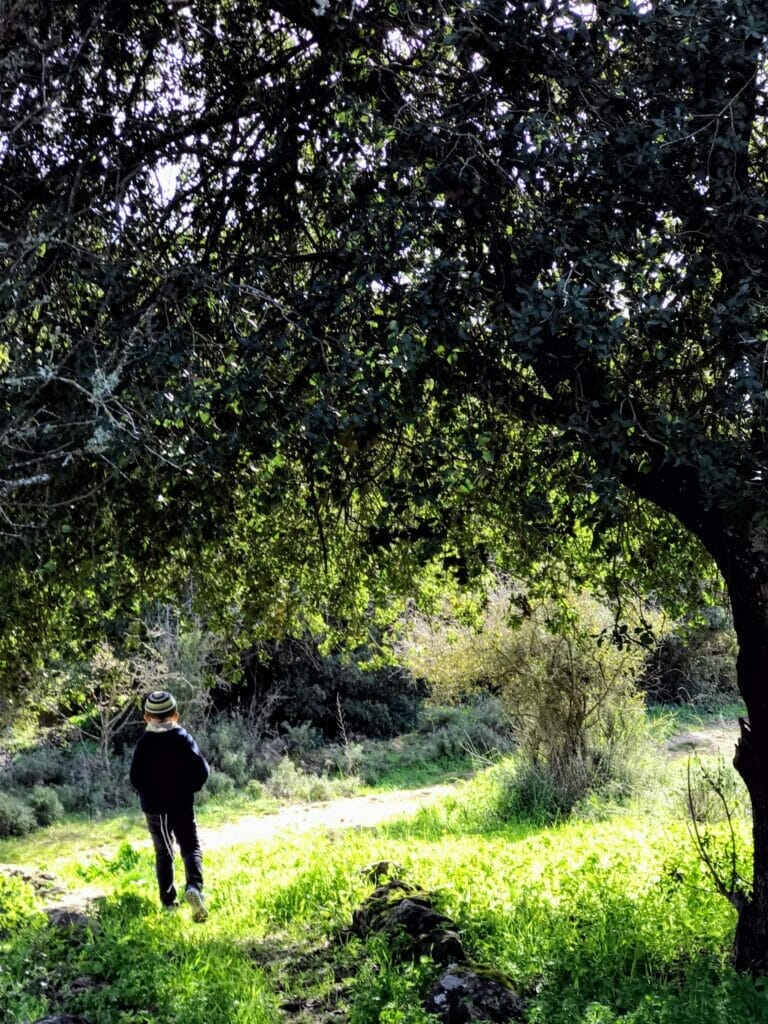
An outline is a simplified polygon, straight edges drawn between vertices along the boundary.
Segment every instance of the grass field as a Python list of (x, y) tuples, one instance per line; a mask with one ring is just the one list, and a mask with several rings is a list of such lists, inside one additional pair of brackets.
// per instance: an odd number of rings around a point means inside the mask
[[(590, 814), (551, 826), (505, 820), (504, 772), (494, 769), (458, 786), (455, 794), (411, 816), (371, 829), (327, 829), (213, 849), (205, 854), (210, 921), (197, 926), (183, 910), (169, 916), (157, 907), (151, 851), (137, 844), (144, 835), (137, 814), (98, 822), (69, 823), (24, 839), (0, 843), (0, 859), (54, 869), (68, 887), (91, 886), (106, 892), (91, 927), (63, 932), (50, 926), (31, 887), (17, 879), (0, 880), (0, 1021), (27, 1024), (52, 1013), (75, 1014), (91, 1024), (254, 1024), (327, 1022), (421, 1024), (434, 1020), (421, 1007), (439, 969), (429, 958), (398, 963), (387, 941), (353, 938), (348, 931), (353, 912), (372, 889), (362, 872), (367, 864), (384, 859), (399, 862), (404, 879), (431, 893), (439, 909), (455, 922), (473, 963), (502, 972), (527, 1001), (526, 1021), (542, 1024), (768, 1024), (768, 986), (736, 975), (727, 963), (735, 918), (729, 904), (715, 894), (698, 858), (678, 801), (670, 796), (633, 809), (592, 808)], [(236, 806), (204, 807), (210, 821), (237, 813)], [(739, 856), (748, 857), (747, 822), (739, 823)]]

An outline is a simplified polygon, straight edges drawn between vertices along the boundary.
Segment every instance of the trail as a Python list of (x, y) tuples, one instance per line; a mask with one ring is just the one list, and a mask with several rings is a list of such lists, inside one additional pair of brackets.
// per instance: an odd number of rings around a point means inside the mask
[(739, 734), (739, 722), (724, 719), (715, 723), (704, 725), (698, 728), (692, 728), (679, 733), (667, 740), (665, 747), (670, 756), (675, 757), (698, 755), (722, 756), (726, 762), (732, 761)]
[(450, 794), (456, 787), (451, 784), (442, 784), (422, 788), (340, 798), (321, 803), (307, 803), (288, 805), (275, 813), (242, 817), (228, 824), (214, 827), (198, 826), (202, 849), (213, 849), (270, 839), (288, 832), (303, 833), (317, 828), (336, 829), (372, 827), (386, 820), (406, 814), (413, 814), (421, 807), (435, 799)]
[[(440, 784), (422, 788), (340, 798), (320, 803), (289, 804), (274, 813), (242, 816), (224, 825), (208, 826), (198, 824), (198, 830), (203, 852), (244, 844), (254, 844), (290, 834), (299, 834), (322, 828), (329, 829), (369, 828), (389, 819), (416, 812), (419, 808), (454, 791), (456, 784)], [(57, 881), (55, 874), (41, 873), (40, 867), (18, 864), (0, 864), (0, 874), (19, 875), (43, 891), (48, 898), (47, 912), (60, 915), (87, 913), (89, 904), (106, 896), (105, 883), (80, 886), (67, 892)], [(151, 848), (151, 841), (138, 824), (125, 838), (136, 848)], [(83, 852), (83, 862), (88, 863), (88, 853), (108, 858), (116, 854), (119, 848), (110, 842)], [(56, 871), (56, 860), (46, 865), (46, 870)]]

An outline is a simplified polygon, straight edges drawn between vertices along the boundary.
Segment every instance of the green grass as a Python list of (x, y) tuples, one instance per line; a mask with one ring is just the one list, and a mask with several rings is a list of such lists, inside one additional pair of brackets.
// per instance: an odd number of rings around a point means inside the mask
[[(18, 864), (34, 864), (56, 869), (66, 861), (90, 854), (108, 852), (125, 842), (134, 843), (145, 840), (147, 835), (142, 814), (137, 806), (127, 811), (118, 811), (94, 818), (83, 814), (72, 816), (61, 822), (27, 836), (0, 840), (0, 862)], [(212, 828), (229, 823), (241, 816), (272, 813), (279, 807), (278, 802), (271, 798), (255, 799), (245, 794), (236, 793), (211, 799), (199, 805), (196, 818), (201, 825)]]
[[(454, 795), (409, 818), (372, 830), (332, 830), (210, 850), (205, 856), (210, 915), (207, 925), (195, 925), (184, 911), (168, 917), (157, 908), (151, 850), (137, 844), (143, 835), (137, 815), (58, 827), (23, 840), (0, 843), (0, 858), (48, 865), (51, 853), (69, 886), (94, 885), (108, 892), (94, 932), (61, 934), (46, 926), (34, 893), (20, 882), (0, 883), (0, 1020), (20, 1024), (54, 1012), (78, 1014), (94, 1024), (232, 1024), (275, 1024), (288, 1016), (298, 1024), (328, 1021), (339, 1008), (352, 1024), (428, 1024), (420, 1004), (437, 970), (429, 961), (395, 965), (386, 943), (354, 939), (346, 932), (354, 910), (372, 889), (361, 873), (365, 865), (383, 858), (401, 863), (406, 879), (433, 893), (440, 909), (456, 922), (472, 960), (505, 972), (528, 1001), (528, 1024), (768, 1024), (768, 995), (760, 983), (736, 976), (727, 963), (735, 919), (729, 905), (714, 893), (695, 852), (685, 822), (671, 813), (617, 810), (601, 821), (573, 820), (551, 827), (502, 821), (497, 772), (459, 785)], [(746, 852), (746, 825), (739, 841)]]
[(741, 701), (731, 701), (712, 708), (700, 707), (691, 704), (678, 706), (672, 705), (654, 705), (648, 708), (648, 719), (660, 729), (663, 736), (670, 736), (680, 731), (699, 728), (723, 722), (734, 722), (740, 717), (746, 715), (746, 708)]
[(445, 758), (438, 761), (421, 764), (398, 765), (395, 761), (392, 767), (382, 774), (375, 786), (366, 787), (366, 792), (385, 792), (452, 783), (470, 777), (473, 773), (475, 766), (473, 759), (468, 755), (461, 757)]
[[(331, 1024), (432, 1024), (421, 1006), (438, 969), (430, 960), (396, 964), (389, 943), (373, 938), (363, 941), (348, 931), (354, 911), (371, 891), (362, 869), (373, 861), (392, 860), (402, 864), (404, 879), (433, 894), (437, 906), (455, 922), (474, 963), (504, 972), (528, 1002), (528, 1024), (768, 1024), (768, 986), (735, 974), (728, 964), (735, 920), (731, 906), (716, 894), (697, 856), (684, 816), (685, 758), (667, 766), (664, 788), (633, 808), (600, 805), (580, 808), (580, 815), (555, 826), (509, 819), (509, 773), (503, 765), (456, 784), (453, 794), (409, 817), (372, 829), (327, 829), (205, 851), (209, 922), (196, 926), (184, 910), (169, 916), (158, 909), (151, 851), (138, 810), (99, 821), (71, 820), (22, 839), (0, 841), (0, 860), (53, 868), (69, 888), (88, 886), (105, 891), (93, 931), (62, 933), (48, 926), (37, 895), (21, 881), (0, 879), (0, 1021), (25, 1024), (47, 1015), (70, 1013), (96, 1024)], [(199, 809), (200, 824), (211, 827), (274, 808), (274, 802), (241, 798), (207, 800)], [(411, 787), (446, 778), (403, 773), (383, 780)], [(739, 857), (749, 859), (748, 822), (737, 820)], [(445, 759), (438, 770), (457, 775), (461, 766)], [(723, 842), (722, 825), (708, 826), (713, 843)], [(676, 728), (692, 728), (680, 715)]]

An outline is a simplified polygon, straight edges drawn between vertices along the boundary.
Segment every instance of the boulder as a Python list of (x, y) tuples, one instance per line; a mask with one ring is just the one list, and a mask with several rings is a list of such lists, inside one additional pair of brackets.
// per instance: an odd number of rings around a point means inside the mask
[(523, 1019), (525, 1002), (514, 990), (505, 978), (496, 972), (470, 968), (464, 965), (453, 964), (441, 976), (431, 991), (425, 1005), (427, 1012), (440, 1016), (446, 1024), (467, 1024), (472, 1021), (488, 1021), (494, 1024), (506, 1024)]
[(371, 895), (353, 914), (353, 932), (362, 938), (376, 931), (404, 940), (400, 955), (420, 956), (427, 955), (439, 962), (466, 959), (459, 935), (452, 921), (434, 908), (432, 899), (429, 894), (417, 892), (412, 886), (395, 879), (376, 888)]

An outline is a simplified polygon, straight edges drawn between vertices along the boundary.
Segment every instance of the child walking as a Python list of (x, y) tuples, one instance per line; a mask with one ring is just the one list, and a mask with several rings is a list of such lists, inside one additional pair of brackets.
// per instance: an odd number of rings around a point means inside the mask
[(194, 794), (202, 788), (209, 776), (209, 767), (192, 736), (179, 725), (177, 704), (173, 695), (166, 691), (154, 691), (144, 699), (145, 731), (136, 744), (130, 768), (130, 782), (138, 793), (155, 851), (156, 872), (162, 905), (168, 909), (177, 905), (177, 893), (174, 883), (174, 837), (179, 846), (185, 869), (185, 901), (191, 906), (193, 921), (205, 921), (208, 915), (203, 898), (202, 856), (194, 813)]

